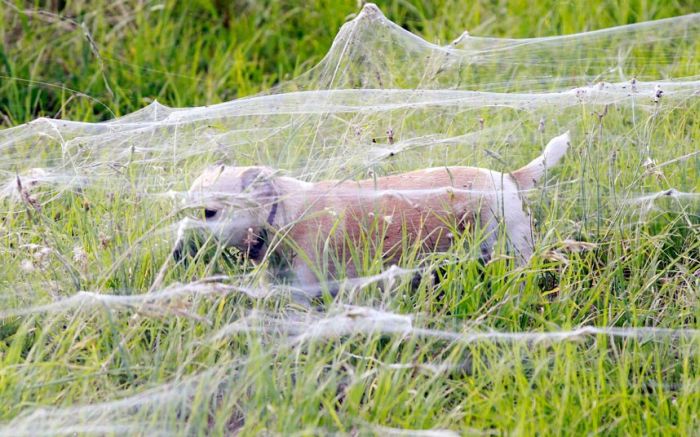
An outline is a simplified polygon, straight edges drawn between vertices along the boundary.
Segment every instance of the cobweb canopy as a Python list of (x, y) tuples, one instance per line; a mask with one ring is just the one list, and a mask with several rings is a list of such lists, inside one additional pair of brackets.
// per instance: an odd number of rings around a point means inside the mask
[[(356, 18), (342, 26), (326, 57), (308, 72), (264, 94), (207, 107), (169, 108), (155, 102), (136, 112), (102, 124), (42, 119), (0, 132), (0, 147), (4, 156), (0, 169), (8, 182), (4, 194), (11, 192), (16, 174), (41, 181), (60, 190), (90, 184), (114, 191), (128, 186), (149, 193), (186, 189), (189, 178), (207, 163), (266, 164), (308, 180), (332, 177), (360, 177), (369, 166), (383, 172), (442, 165), (499, 165), (487, 159), (484, 148), (499, 153), (507, 148), (507, 165), (513, 169), (538, 153), (544, 138), (571, 129), (581, 145), (597, 119), (589, 114), (611, 105), (610, 118), (623, 117), (638, 125), (619, 130), (603, 129), (604, 142), (594, 153), (603, 154), (618, 150), (639, 164), (647, 158), (661, 161), (691, 149), (687, 133), (665, 144), (651, 131), (643, 131), (638, 124), (652, 116), (656, 120), (667, 118), (680, 108), (698, 104), (698, 57), (678, 58), (677, 53), (697, 53), (699, 14), (565, 36), (524, 39), (477, 38), (466, 33), (447, 46), (434, 45), (392, 23), (373, 5), (367, 4)], [(127, 166), (132, 174), (128, 181), (118, 175)]]
[[(351, 342), (349, 336), (378, 334), (413, 340), (394, 359), (415, 360), (395, 371), (441, 373), (450, 371), (450, 347), (470, 348), (484, 344), (485, 368), (531, 359), (536, 370), (553, 368), (551, 355), (563, 360), (576, 356), (584, 370), (632, 359), (625, 369), (647, 368), (650, 356), (697, 357), (697, 331), (689, 328), (697, 318), (698, 224), (700, 213), (700, 13), (571, 35), (523, 39), (482, 38), (465, 33), (444, 47), (430, 43), (389, 21), (375, 5), (367, 4), (355, 18), (342, 26), (325, 58), (311, 70), (262, 94), (205, 107), (171, 108), (156, 102), (123, 117), (99, 123), (44, 118), (0, 131), (0, 318), (33, 333), (39, 327), (71, 326), (84, 336), (54, 352), (79, 350), (78, 367), (86, 355), (105, 353), (106, 368), (123, 378), (112, 385), (111, 373), (99, 380), (111, 389), (162, 378), (159, 349), (149, 343), (144, 360), (131, 367), (122, 345), (170, 331), (190, 342), (172, 347), (175, 381), (94, 404), (53, 409), (29, 409), (4, 427), (0, 433), (27, 432), (39, 423), (51, 431), (111, 433), (156, 430), (165, 433), (209, 407), (196, 403), (216, 399), (245, 409), (261, 371), (280, 388), (288, 381), (316, 380), (357, 364), (364, 347), (379, 351), (378, 343)], [(196, 177), (212, 166), (264, 166), (304, 182), (360, 180), (432, 167), (477, 166), (509, 173), (536, 158), (550, 139), (569, 130), (572, 144), (562, 162), (533, 190), (521, 193), (532, 213), (537, 243), (536, 263), (519, 269), (506, 268), (507, 253), (483, 271), (468, 249), (405, 260), (396, 267), (370, 261), (356, 278), (334, 278), (346, 292), (325, 314), (289, 302), (289, 283), (266, 276), (265, 265), (250, 265), (214, 246), (211, 262), (205, 257), (176, 265), (169, 254), (202, 203), (187, 191)], [(424, 281), (415, 294), (409, 283), (418, 271), (439, 266), (455, 278), (439, 303)], [(576, 353), (561, 354), (549, 344), (600, 336), (640, 342), (628, 355), (609, 352), (607, 344), (577, 343)], [(518, 275), (556, 277), (561, 283), (546, 293), (531, 283), (521, 300)], [(44, 356), (31, 352), (26, 360), (38, 360), (17, 370), (28, 382)], [(106, 339), (104, 349), (83, 351), (82, 338)], [(304, 345), (331, 339), (338, 348), (304, 351)], [(684, 382), (689, 393), (697, 393), (697, 374)], [(443, 412), (458, 403), (450, 387)], [(286, 366), (299, 372), (292, 377), (273, 373)], [(350, 380), (361, 384), (372, 377), (369, 371)], [(627, 319), (644, 328), (621, 327)], [(687, 318), (668, 316), (667, 306)], [(457, 302), (454, 310), (444, 310), (445, 302)], [(236, 346), (246, 353), (229, 355)], [(410, 195), (433, 196), (432, 190)], [(64, 383), (71, 375), (57, 373)]]

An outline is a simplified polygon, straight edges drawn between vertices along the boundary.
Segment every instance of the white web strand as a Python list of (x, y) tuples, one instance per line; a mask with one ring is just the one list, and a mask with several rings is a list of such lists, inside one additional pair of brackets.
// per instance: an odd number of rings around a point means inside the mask
[(394, 313), (367, 307), (343, 306), (332, 311), (327, 315), (313, 314), (292, 314), (288, 313), (284, 315), (254, 312), (222, 328), (210, 340), (217, 341), (238, 333), (249, 332), (266, 332), (272, 334), (283, 334), (289, 337), (293, 344), (358, 335), (389, 335), (425, 337), (462, 344), (483, 343), (554, 343), (576, 341), (586, 337), (604, 336), (634, 339), (640, 341), (659, 340), (700, 340), (700, 330), (683, 328), (676, 329), (649, 327), (607, 327), (583, 326), (570, 330), (538, 332), (503, 332), (493, 331), (485, 332), (468, 329), (460, 331), (451, 331), (416, 327), (412, 316)]
[(143, 434), (168, 436), (178, 432), (186, 421), (196, 395), (203, 393), (214, 400), (221, 381), (225, 376), (225, 372), (217, 368), (178, 382), (162, 384), (158, 387), (116, 400), (62, 408), (50, 407), (32, 409), (0, 427), (0, 436), (42, 436), (80, 434)]

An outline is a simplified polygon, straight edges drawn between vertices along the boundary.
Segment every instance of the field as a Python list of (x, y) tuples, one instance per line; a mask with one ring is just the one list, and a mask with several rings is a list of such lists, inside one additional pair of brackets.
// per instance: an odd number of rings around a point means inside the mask
[[(367, 6), (353, 2), (98, 1), (0, 2), (0, 435), (226, 435), (289, 434), (416, 435), (533, 434), (695, 435), (700, 426), (700, 26), (692, 1), (507, 1), (389, 1)], [(537, 156), (549, 139), (566, 131), (572, 136), (570, 152), (538, 188), (525, 194), (538, 230), (535, 255), (526, 266), (516, 266), (502, 235), (490, 263), (479, 261), (479, 232), (459, 234), (449, 252), (424, 255), (408, 242), (399, 266), (385, 266), (373, 252), (382, 239), (371, 233), (349, 255), (362, 275), (358, 282), (339, 280), (340, 294), (306, 304), (267, 271), (205, 237), (200, 249), (176, 264), (169, 253), (195, 207), (186, 190), (203, 168), (215, 163), (268, 165), (305, 180), (356, 179), (434, 166), (469, 165), (512, 171)], [(326, 255), (342, 266), (340, 254)]]

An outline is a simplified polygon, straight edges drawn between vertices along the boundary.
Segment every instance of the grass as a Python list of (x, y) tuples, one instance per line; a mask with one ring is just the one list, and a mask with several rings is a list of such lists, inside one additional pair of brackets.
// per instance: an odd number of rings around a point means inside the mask
[[(657, 106), (646, 95), (633, 104), (536, 105), (525, 108), (485, 106), (480, 95), (473, 104), (345, 113), (314, 117), (285, 129), (286, 116), (209, 120), (206, 129), (158, 130), (158, 135), (126, 133), (68, 150), (46, 135), (2, 144), (2, 173), (9, 181), (30, 167), (48, 167), (65, 176), (75, 169), (94, 183), (62, 193), (38, 191), (35, 201), (3, 202), (0, 254), (0, 433), (149, 434), (155, 432), (186, 434), (333, 433), (390, 434), (398, 429), (452, 430), (463, 434), (694, 434), (700, 424), (699, 328), (700, 246), (697, 198), (658, 200), (659, 209), (644, 214), (626, 202), (639, 194), (671, 189), (696, 194), (699, 190), (700, 156), (696, 155), (698, 97), (673, 98), (669, 92)], [(540, 233), (537, 253), (527, 267), (517, 270), (505, 255), (482, 267), (474, 254), (476, 236), (462, 235), (449, 253), (433, 255), (422, 264), (442, 265), (437, 286), (426, 279), (413, 289), (405, 277), (344, 294), (314, 310), (300, 308), (284, 297), (255, 298), (236, 291), (236, 286), (262, 286), (254, 266), (233, 263), (212, 243), (189, 263), (167, 267), (162, 281), (175, 296), (136, 300), (150, 290), (171, 248), (172, 202), (159, 194), (186, 188), (202, 166), (222, 158), (242, 164), (262, 162), (314, 177), (391, 173), (445, 162), (512, 169), (535, 156), (549, 138), (571, 128), (573, 148), (544, 188), (528, 196)], [(313, 1), (297, 5), (257, 2), (199, 2), (52, 2), (46, 5), (4, 1), (0, 10), (0, 127), (11, 127), (42, 117), (95, 122), (134, 112), (155, 100), (171, 107), (208, 105), (254, 94), (300, 74), (324, 58), (339, 27), (359, 9), (356, 2)], [(526, 37), (566, 34), (694, 12), (692, 2), (471, 2), (444, 1), (433, 3), (398, 1), (378, 4), (388, 18), (430, 41), (449, 43), (466, 28), (473, 36)], [(363, 51), (348, 51), (348, 56), (380, 72), (363, 77), (369, 85), (402, 86), (459, 84), (497, 92), (540, 91), (586, 85), (592, 74), (611, 64), (604, 48), (635, 38), (627, 34), (573, 45), (563, 42), (458, 69), (431, 59), (407, 57), (404, 45), (384, 46), (368, 32)], [(668, 47), (661, 37), (630, 52), (625, 73), (646, 79), (698, 76), (700, 45), (690, 40)], [(635, 336), (571, 334), (564, 339), (516, 340), (471, 337), (477, 333), (564, 333), (582, 326), (629, 329)], [(363, 275), (378, 274), (384, 270), (368, 236), (352, 253)], [(478, 133), (449, 146), (412, 146), (401, 141), (436, 133), (452, 138), (469, 131)], [(387, 126), (396, 131), (398, 154), (369, 165), (365, 155), (388, 147)], [(329, 77), (317, 71), (285, 86), (292, 88), (318, 84)], [(413, 269), (421, 260), (409, 249), (399, 265)], [(7, 317), (15, 309), (47, 304), (50, 309)], [(360, 333), (375, 326), (398, 328), (399, 334)], [(217, 273), (232, 277), (214, 285), (197, 281)], [(568, 239), (591, 243), (591, 249), (579, 251)], [(172, 150), (173, 138), (190, 148)], [(34, 133), (51, 131), (36, 124)], [(361, 307), (349, 311), (340, 302)], [(643, 165), (649, 156), (658, 166)]]

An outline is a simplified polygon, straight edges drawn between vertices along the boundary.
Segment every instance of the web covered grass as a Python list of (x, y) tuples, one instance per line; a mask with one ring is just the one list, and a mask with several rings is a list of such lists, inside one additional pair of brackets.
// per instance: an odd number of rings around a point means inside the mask
[[(342, 28), (321, 62), (303, 74), (325, 51), (314, 32), (300, 35), (298, 62), (276, 57), (274, 67), (262, 58), (289, 37), (264, 25), (252, 32), (260, 6), (248, 6), (241, 21), (223, 18), (226, 9), (196, 10), (230, 26), (215, 26), (187, 50), (176, 50), (174, 38), (195, 39), (185, 28), (191, 18), (177, 7), (143, 6), (130, 11), (104, 5), (87, 14), (102, 66), (86, 40), (58, 21), (51, 29), (82, 49), (84, 72), (57, 81), (78, 84), (88, 97), (69, 93), (55, 101), (20, 79), (48, 81), (37, 56), (6, 55), (12, 74), (0, 84), (7, 126), (55, 114), (0, 132), (2, 190), (0, 245), (0, 433), (9, 434), (112, 433), (116, 434), (301, 433), (535, 433), (689, 434), (698, 428), (700, 243), (700, 157), (698, 153), (698, 15), (570, 36), (521, 41), (463, 36), (449, 45), (465, 26), (481, 21), (480, 5), (455, 14), (389, 5), (390, 16), (442, 44), (429, 43), (395, 25), (371, 6)], [(483, 266), (474, 250), (480, 235), (462, 234), (448, 252), (425, 256), (408, 247), (398, 266), (388, 267), (371, 254), (372, 234), (354, 252), (361, 277), (321, 285), (340, 288), (339, 295), (305, 307), (292, 288), (210, 240), (185, 264), (170, 259), (177, 230), (191, 205), (184, 191), (203, 168), (216, 162), (268, 165), (305, 180), (356, 179), (434, 166), (476, 165), (509, 172), (536, 157), (550, 138), (566, 130), (572, 130), (572, 150), (539, 188), (525, 194), (538, 226), (537, 253), (526, 267), (516, 267), (501, 240), (491, 262)], [(485, 19), (481, 34), (531, 36), (543, 25), (551, 35), (691, 12), (683, 8), (649, 6), (630, 13), (636, 4), (600, 5), (601, 16), (565, 11), (553, 23), (554, 11), (523, 14), (524, 5), (508, 4), (516, 11), (497, 21)], [(36, 31), (49, 18), (8, 7), (0, 12), (20, 37), (9, 53), (33, 41), (52, 53), (61, 44)], [(268, 6), (264, 12), (328, 34), (328, 42), (345, 17), (343, 8), (319, 6), (314, 14)], [(164, 64), (158, 89), (151, 81), (154, 34), (175, 65), (194, 69), (188, 78)], [(296, 76), (261, 95), (208, 107), (191, 107), (257, 92), (291, 71)], [(107, 55), (132, 34), (134, 62)], [(131, 92), (161, 97), (179, 110), (133, 98)], [(121, 119), (101, 124), (83, 123), (112, 118), (96, 100), (105, 101)], [(263, 56), (249, 64), (236, 62), (256, 46)], [(252, 33), (253, 38), (224, 49), (218, 46)], [(334, 18), (314, 28), (317, 13)], [(138, 20), (152, 20), (161, 27), (140, 25)], [(109, 34), (104, 21), (119, 25)]]

